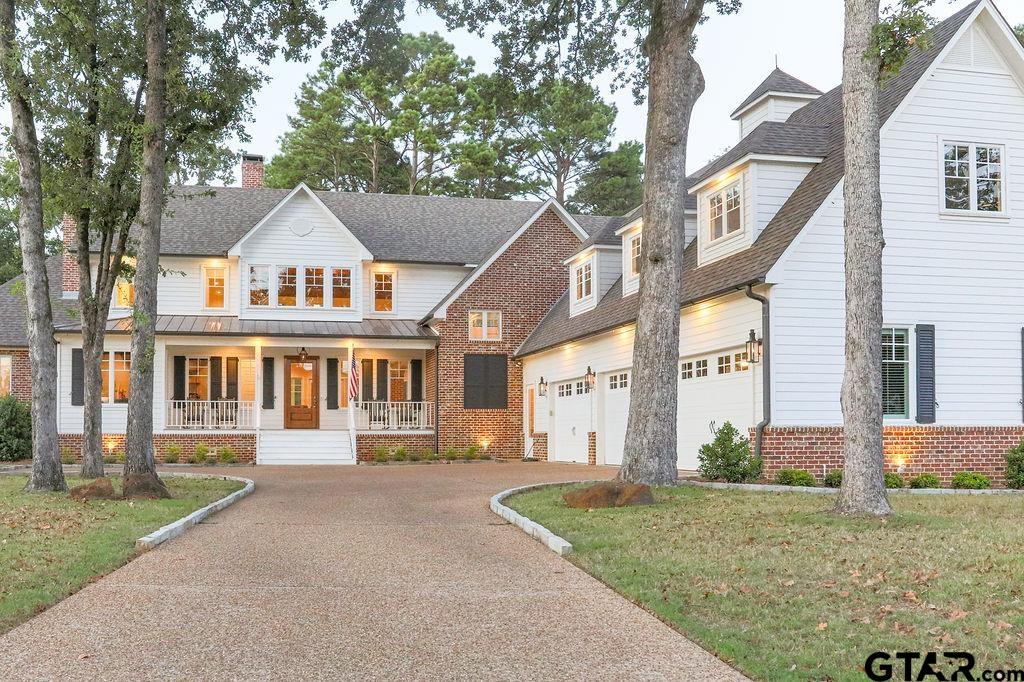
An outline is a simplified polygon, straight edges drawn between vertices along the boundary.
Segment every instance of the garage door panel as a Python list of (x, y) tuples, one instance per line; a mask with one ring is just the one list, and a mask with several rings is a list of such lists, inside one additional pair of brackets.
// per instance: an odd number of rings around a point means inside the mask
[(604, 414), (599, 432), (603, 431), (602, 442), (602, 451), (604, 464), (618, 466), (622, 464), (626, 428), (629, 413), (631, 373), (626, 371), (613, 373), (605, 377), (603, 382), (604, 394)]
[(591, 395), (585, 391), (583, 380), (559, 383), (555, 387), (554, 419), (553, 459), (557, 461), (587, 463), (588, 459), (588, 433), (590, 429)]
[(679, 431), (678, 440), (678, 465), (680, 469), (695, 470), (698, 465), (697, 453), (702, 445), (711, 441), (714, 436), (712, 428), (718, 429), (728, 420), (742, 432), (753, 421), (752, 392), (750, 371), (740, 371), (680, 380), (678, 418)]

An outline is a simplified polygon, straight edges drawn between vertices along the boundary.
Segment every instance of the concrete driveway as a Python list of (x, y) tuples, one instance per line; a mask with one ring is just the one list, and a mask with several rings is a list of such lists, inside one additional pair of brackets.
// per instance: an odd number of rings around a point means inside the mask
[(744, 679), (728, 666), (487, 511), (488, 496), (508, 487), (542, 481), (610, 477), (611, 471), (569, 465), (489, 463), (427, 466), (254, 468), (229, 470), (257, 480), (256, 493), (175, 540), (135, 560), (0, 638), (0, 668), (4, 679), (475, 679)]

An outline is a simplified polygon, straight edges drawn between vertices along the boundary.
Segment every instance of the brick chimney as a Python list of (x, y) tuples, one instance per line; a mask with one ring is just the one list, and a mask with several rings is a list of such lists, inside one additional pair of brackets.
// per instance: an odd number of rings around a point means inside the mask
[(264, 187), (264, 158), (262, 155), (243, 153), (241, 167), (241, 181), (242, 187), (247, 189), (260, 188)]
[(70, 216), (65, 214), (62, 221), (63, 254), (62, 259), (62, 298), (77, 298), (79, 291), (79, 270), (74, 250), (76, 241), (76, 221)]

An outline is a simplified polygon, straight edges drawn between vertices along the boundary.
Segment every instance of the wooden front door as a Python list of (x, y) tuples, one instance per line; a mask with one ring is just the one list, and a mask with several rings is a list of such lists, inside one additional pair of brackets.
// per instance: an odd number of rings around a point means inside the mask
[(285, 407), (284, 424), (286, 429), (317, 429), (319, 425), (319, 359), (315, 357), (307, 357), (304, 361), (297, 357), (286, 357), (284, 378), (285, 382)]

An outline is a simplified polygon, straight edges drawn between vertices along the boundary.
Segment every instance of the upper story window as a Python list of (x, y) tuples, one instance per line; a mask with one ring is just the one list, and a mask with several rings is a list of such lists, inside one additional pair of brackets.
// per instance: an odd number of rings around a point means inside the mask
[(638, 234), (629, 239), (630, 277), (638, 277), (641, 269), (641, 260), (642, 234)]
[(501, 321), (502, 321), (501, 311), (483, 311), (477, 310), (469, 312), (469, 339), (479, 341), (499, 341), (502, 337)]
[(12, 391), (12, 356), (3, 354), (0, 358), (0, 397), (4, 397), (10, 395)]
[(305, 307), (323, 307), (324, 303), (324, 267), (306, 267), (304, 271), (305, 299)]
[(277, 302), (278, 306), (287, 307), (295, 307), (297, 304), (297, 267), (280, 267), (278, 271), (277, 296)]
[(258, 307), (263, 306), (268, 306), (270, 302), (270, 270), (269, 266), (263, 265), (250, 266), (249, 285), (249, 305)]
[(885, 417), (909, 418), (909, 366), (910, 358), (909, 329), (889, 328), (882, 329), (882, 372), (883, 378), (882, 393), (883, 413)]
[(574, 298), (578, 301), (588, 299), (592, 294), (592, 279), (593, 267), (592, 260), (587, 260), (576, 267), (574, 271)]
[(393, 273), (378, 272), (374, 274), (374, 310), (378, 312), (389, 312), (393, 311), (394, 277)]
[(710, 233), (710, 240), (713, 241), (740, 231), (742, 227), (741, 202), (741, 192), (740, 183), (738, 182), (710, 196), (708, 200)]
[(119, 280), (115, 286), (115, 307), (120, 308), (129, 308), (133, 306), (135, 301), (135, 291), (133, 282)]
[(352, 307), (351, 288), (351, 270), (347, 268), (332, 268), (332, 306), (336, 308), (348, 308)]
[(226, 294), (227, 272), (225, 267), (212, 267), (210, 268), (204, 268), (204, 304), (206, 308), (213, 309), (221, 309), (225, 307), (226, 303)]
[(944, 209), (950, 211), (966, 211), (988, 213), (1002, 213), (1004, 209), (1004, 148), (1000, 145), (965, 143), (943, 143), (943, 175)]
[(127, 403), (130, 383), (131, 353), (126, 351), (118, 351), (116, 352), (104, 352), (101, 357), (101, 401), (105, 403)]

